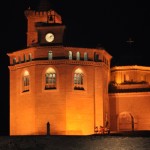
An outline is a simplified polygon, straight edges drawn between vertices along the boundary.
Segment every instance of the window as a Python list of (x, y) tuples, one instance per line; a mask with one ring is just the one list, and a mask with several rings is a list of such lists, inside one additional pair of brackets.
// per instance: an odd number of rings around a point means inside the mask
[(83, 77), (83, 71), (79, 68), (75, 70), (74, 75), (74, 89), (77, 90), (84, 90), (83, 83), (83, 79), (84, 75)]
[(72, 51), (69, 51), (69, 60), (72, 60)]
[(99, 60), (99, 56), (95, 51), (94, 56), (94, 61), (98, 61)]
[(29, 53), (29, 61), (32, 61), (32, 55), (33, 54)]
[(24, 53), (24, 62), (26, 62), (26, 55)]
[(23, 92), (25, 92), (29, 91), (29, 82), (30, 84), (29, 77), (29, 72), (27, 71), (25, 71), (23, 75)]
[(53, 21), (53, 17), (55, 17), (51, 15), (49, 16), (48, 17), (49, 21)]
[(46, 90), (51, 89), (56, 89), (56, 73), (54, 69), (52, 68), (48, 68), (45, 75), (45, 88)]
[(88, 55), (86, 51), (84, 54), (84, 60), (87, 61), (88, 59)]
[(77, 52), (76, 55), (76, 60), (80, 60), (80, 52)]
[(16, 58), (13, 58), (13, 63), (15, 66), (16, 62)]
[(124, 74), (124, 82), (130, 81), (129, 80), (129, 75), (128, 74)]
[(48, 60), (52, 60), (52, 56), (53, 58), (52, 53), (53, 55), (52, 51), (49, 51), (48, 54)]

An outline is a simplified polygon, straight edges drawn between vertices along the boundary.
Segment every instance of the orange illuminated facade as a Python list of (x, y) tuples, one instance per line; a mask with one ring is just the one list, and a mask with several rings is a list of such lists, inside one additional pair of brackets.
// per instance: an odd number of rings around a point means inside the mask
[[(50, 122), (50, 134), (55, 135), (87, 135), (95, 133), (95, 128), (101, 126), (106, 127), (106, 121), (110, 129), (115, 131), (126, 130), (133, 130), (150, 129), (150, 121), (148, 117), (149, 111), (148, 107), (150, 103), (149, 76), (150, 71), (149, 67), (134, 66), (135, 68), (131, 66), (109, 68), (112, 56), (105, 50), (101, 48), (89, 48), (69, 47), (63, 46), (63, 38), (65, 31), (65, 26), (61, 20), (61, 16), (51, 9), (42, 9), (49, 5), (44, 5), (37, 10), (26, 10), (25, 15), (27, 19), (27, 48), (16, 51), (8, 54), (10, 61), (9, 69), (10, 73), (10, 135), (45, 135), (47, 132), (47, 123)], [(135, 82), (139, 82), (134, 89), (148, 89), (145, 91), (133, 91), (129, 85), (130, 81)], [(121, 84), (126, 82), (128, 86), (121, 86)], [(140, 71), (140, 76), (138, 76)]]
[[(63, 47), (63, 39), (65, 27), (62, 23), (60, 15), (53, 10), (43, 11), (36, 11), (28, 9), (24, 12), (28, 22), (27, 39), (27, 48), (10, 53), (8, 55), (10, 59), (10, 64), (9, 68), (10, 72), (10, 135), (45, 135), (47, 132), (47, 123), (50, 122), (50, 134), (60, 134), (67, 135), (65, 134), (85, 135), (94, 133), (95, 126), (104, 126), (106, 119), (106, 113), (109, 117), (109, 109), (108, 86), (110, 78), (110, 64), (111, 56), (103, 49), (82, 48), (72, 47)], [(46, 33), (51, 33), (55, 36), (51, 38), (51, 34)]]
[(133, 65), (135, 66), (118, 66), (111, 68), (111, 78), (109, 86), (109, 90), (110, 110), (110, 116), (111, 130), (120, 131), (144, 130), (150, 130), (150, 121), (149, 116), (150, 112), (149, 108), (150, 104), (150, 67)]

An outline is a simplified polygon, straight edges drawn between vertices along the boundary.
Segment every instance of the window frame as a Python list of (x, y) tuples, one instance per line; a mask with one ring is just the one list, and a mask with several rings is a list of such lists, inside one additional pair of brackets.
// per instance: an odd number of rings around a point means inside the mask
[(80, 68), (76, 68), (73, 73), (73, 89), (77, 91), (81, 91), (79, 90), (84, 91), (85, 90), (86, 80), (85, 74), (82, 68), (78, 67)]
[(30, 90), (30, 74), (28, 70), (24, 70), (23, 73), (21, 81), (22, 79), (22, 93), (27, 92), (31, 91)]
[[(53, 68), (55, 67), (49, 67), (45, 70), (44, 77), (44, 90), (56, 90), (57, 88), (57, 74), (56, 69)], [(52, 72), (48, 72), (49, 69), (52, 69)]]

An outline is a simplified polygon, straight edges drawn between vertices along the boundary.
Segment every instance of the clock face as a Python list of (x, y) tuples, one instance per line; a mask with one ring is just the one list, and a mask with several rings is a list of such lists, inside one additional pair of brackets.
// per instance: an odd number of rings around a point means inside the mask
[(47, 33), (45, 36), (45, 40), (48, 42), (52, 42), (54, 39), (54, 34), (50, 33)]

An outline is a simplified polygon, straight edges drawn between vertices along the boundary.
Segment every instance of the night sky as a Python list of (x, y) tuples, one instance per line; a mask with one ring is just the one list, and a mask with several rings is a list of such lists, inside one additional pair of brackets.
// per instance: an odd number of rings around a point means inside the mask
[[(150, 66), (149, 52), (150, 50), (149, 46), (150, 34), (150, 10), (148, 2), (143, 1), (138, 2), (135, 0), (127, 0), (123, 1), (117, 0), (97, 0), (87, 1), (55, 0), (50, 0), (52, 8), (59, 14), (62, 16), (62, 20), (66, 27), (64, 42), (64, 46), (81, 47), (90, 47), (95, 48), (100, 46), (105, 48), (108, 53), (113, 56), (111, 66), (120, 65), (139, 65)], [(0, 135), (9, 135), (9, 71), (8, 69), (9, 61), (7, 54), (14, 51), (25, 48), (26, 46), (26, 39), (27, 21), (25, 17), (24, 12), (29, 6), (33, 9), (35, 9), (38, 2), (38, 0), (5, 0), (1, 6), (5, 10), (0, 10), (1, 16), (0, 31), (1, 29), (0, 54), (0, 71), (1, 81), (0, 89), (1, 93), (0, 106), (0, 116), (1, 120), (0, 131)], [(130, 37), (133, 42), (129, 43), (128, 41)]]

